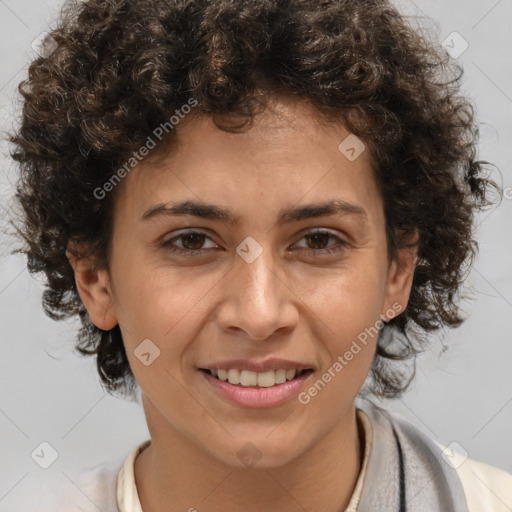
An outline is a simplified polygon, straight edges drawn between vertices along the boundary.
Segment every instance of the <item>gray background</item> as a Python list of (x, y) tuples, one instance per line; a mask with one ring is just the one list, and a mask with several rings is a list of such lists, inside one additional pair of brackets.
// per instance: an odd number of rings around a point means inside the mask
[[(512, 314), (512, 273), (510, 263), (512, 248), (512, 121), (512, 40), (509, 35), (512, 24), (512, 1), (481, 0), (421, 1), (402, 0), (398, 5), (404, 13), (422, 16), (430, 24), (433, 37), (440, 41), (456, 30), (470, 45), (458, 59), (465, 69), (465, 89), (476, 103), (482, 134), (480, 157), (497, 165), (508, 193), (498, 208), (481, 216), (478, 229), (480, 252), (468, 282), (474, 287), (474, 300), (465, 307), (472, 317), (461, 327), (444, 333), (444, 344), (450, 348), (442, 354), (443, 341), (434, 338), (432, 350), (420, 358), (415, 383), (403, 398), (385, 405), (400, 413), (441, 443), (467, 452), (469, 456), (512, 471), (511, 429), (512, 425), (512, 349), (509, 320)], [(16, 502), (16, 497), (24, 493), (29, 481), (41, 474), (83, 468), (125, 456), (134, 446), (149, 437), (141, 405), (113, 398), (100, 388), (93, 358), (81, 358), (72, 351), (77, 323), (56, 323), (44, 316), (40, 304), (42, 287), (39, 281), (28, 275), (22, 256), (10, 254), (15, 240), (2, 233), (0, 248), (0, 449), (2, 459), (0, 474), (0, 508)], [(27, 64), (33, 59), (32, 41), (54, 21), (62, 1), (20, 0), (0, 0), (0, 130), (11, 129), (12, 112), (16, 105), (15, 87), (26, 75)], [(8, 146), (2, 137), (0, 144), (0, 226), (5, 228), (6, 213), (11, 206), (16, 169), (6, 157)], [(43, 441), (50, 443), (60, 456), (48, 470), (41, 469), (31, 458), (31, 453)]]

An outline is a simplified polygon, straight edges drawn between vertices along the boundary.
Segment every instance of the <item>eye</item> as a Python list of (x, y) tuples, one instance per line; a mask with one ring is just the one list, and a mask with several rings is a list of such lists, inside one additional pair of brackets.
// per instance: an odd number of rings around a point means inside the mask
[[(179, 235), (167, 240), (164, 240), (161, 244), (162, 247), (171, 252), (181, 254), (191, 255), (202, 254), (209, 251), (201, 248), (205, 242), (205, 239), (211, 240), (206, 233), (198, 231), (186, 231), (188, 232), (183, 232)], [(176, 246), (175, 241), (179, 241), (180, 239), (182, 247)]]
[[(300, 249), (300, 251), (306, 250), (307, 251), (311, 251), (315, 254), (330, 254), (337, 253), (346, 248), (349, 244), (339, 237), (328, 231), (322, 230), (317, 230), (305, 234), (300, 240), (306, 240), (307, 244), (317, 246), (312, 248)], [(338, 243), (333, 246), (325, 248), (325, 246), (331, 238), (333, 239)], [(322, 248), (318, 248), (319, 245)]]

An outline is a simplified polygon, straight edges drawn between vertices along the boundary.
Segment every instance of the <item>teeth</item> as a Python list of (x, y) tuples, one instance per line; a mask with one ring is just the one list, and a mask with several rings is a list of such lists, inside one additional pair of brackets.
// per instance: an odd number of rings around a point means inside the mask
[(258, 374), (255, 372), (244, 370), (243, 369), (240, 373), (240, 384), (243, 386), (256, 386), (258, 383)]
[(284, 383), (286, 380), (286, 370), (280, 370), (282, 369), (275, 371), (275, 380), (276, 384)]
[(217, 370), (210, 370), (210, 373), (214, 376), (223, 381), (227, 381), (231, 384), (245, 386), (271, 387), (277, 384), (281, 384), (298, 376), (302, 373), (303, 370), (287, 369), (272, 370), (260, 373), (246, 370), (230, 369), (219, 369)]
[(232, 384), (239, 384), (240, 382), (240, 371), (236, 369), (229, 369), (227, 373), (227, 380)]
[(260, 387), (270, 387), (275, 385), (275, 371), (267, 371), (269, 372), (258, 373), (257, 376), (257, 385)]

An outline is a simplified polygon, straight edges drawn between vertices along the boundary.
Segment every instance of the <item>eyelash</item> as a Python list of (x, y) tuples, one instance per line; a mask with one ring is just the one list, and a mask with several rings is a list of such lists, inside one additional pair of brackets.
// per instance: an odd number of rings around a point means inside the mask
[[(191, 256), (198, 256), (207, 252), (211, 251), (211, 249), (199, 249), (195, 250), (176, 248), (171, 244), (175, 241), (181, 239), (189, 235), (203, 235), (210, 239), (210, 237), (204, 232), (192, 230), (192, 231), (183, 232), (179, 235), (161, 243), (161, 247), (170, 252), (177, 254)], [(345, 247), (349, 245), (348, 243), (337, 236), (328, 231), (322, 230), (318, 230), (305, 233), (300, 240), (306, 237), (320, 234), (320, 235), (324, 234), (329, 235), (330, 238), (334, 238), (339, 244), (334, 248), (322, 249), (313, 249), (301, 248), (300, 251), (311, 251), (315, 254), (328, 255), (341, 252)]]

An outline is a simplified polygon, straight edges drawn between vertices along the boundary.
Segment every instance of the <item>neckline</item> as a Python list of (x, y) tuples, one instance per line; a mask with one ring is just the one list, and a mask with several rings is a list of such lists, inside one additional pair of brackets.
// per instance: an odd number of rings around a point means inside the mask
[[(151, 439), (147, 439), (138, 445), (130, 452), (123, 465), (120, 469), (117, 478), (117, 505), (120, 512), (143, 512), (141, 506), (140, 500), (135, 479), (135, 461), (138, 455), (151, 444)], [(369, 417), (362, 409), (356, 408), (356, 417), (361, 449), (361, 465), (357, 481), (345, 512), (356, 512), (360, 499), (370, 453), (373, 443), (373, 431), (372, 424)]]

